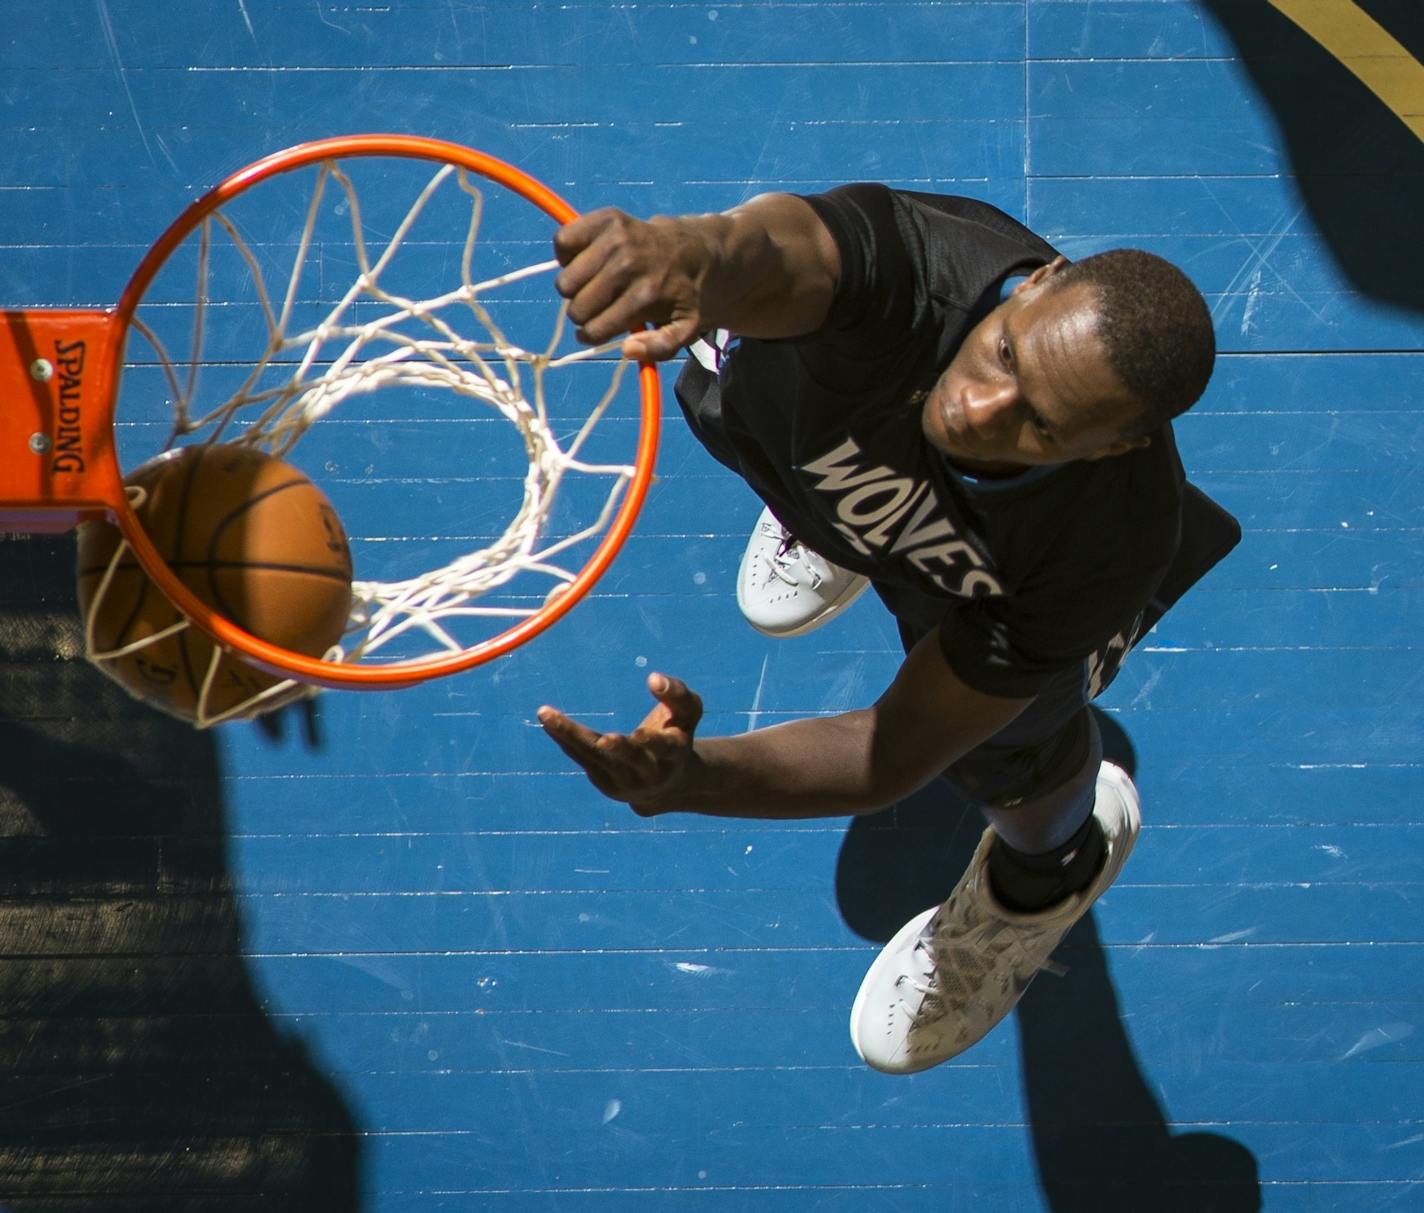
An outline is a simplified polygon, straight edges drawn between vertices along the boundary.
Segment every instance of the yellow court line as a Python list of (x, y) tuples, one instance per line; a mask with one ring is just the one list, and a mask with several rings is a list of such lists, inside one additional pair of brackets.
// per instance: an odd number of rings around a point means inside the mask
[(1269, 2), (1319, 43), (1354, 74), (1424, 142), (1424, 67), (1388, 31), (1350, 0), (1269, 0)]

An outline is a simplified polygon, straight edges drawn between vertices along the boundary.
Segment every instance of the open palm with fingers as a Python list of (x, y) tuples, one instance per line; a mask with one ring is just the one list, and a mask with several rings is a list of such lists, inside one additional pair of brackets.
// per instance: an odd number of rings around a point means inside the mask
[(679, 792), (684, 786), (695, 757), (693, 749), (694, 732), (702, 714), (702, 701), (681, 680), (654, 673), (648, 677), (648, 688), (657, 703), (632, 733), (597, 732), (550, 706), (540, 707), (537, 717), (550, 738), (583, 769), (594, 786), (606, 796), (629, 804), (639, 815), (650, 816), (677, 806)]

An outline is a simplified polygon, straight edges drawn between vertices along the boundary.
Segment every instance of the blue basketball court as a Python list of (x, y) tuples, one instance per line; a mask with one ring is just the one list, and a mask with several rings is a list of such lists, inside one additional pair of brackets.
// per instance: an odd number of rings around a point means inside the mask
[[(1144, 247), (1180, 263), (1209, 298), (1222, 353), (1208, 396), (1175, 427), (1190, 478), (1242, 521), (1244, 542), (1145, 638), (1099, 706), (1110, 753), (1136, 773), (1145, 826), (1133, 860), (1008, 1021), (961, 1058), (914, 1077), (887, 1078), (858, 1062), (845, 1023), (864, 969), (903, 920), (949, 893), (983, 827), (973, 812), (929, 790), (871, 819), (776, 823), (637, 816), (599, 796), (543, 735), (534, 711), (549, 702), (598, 727), (629, 728), (645, 713), (650, 670), (680, 675), (705, 697), (709, 736), (871, 703), (901, 660), (893, 622), (871, 596), (814, 635), (771, 642), (743, 622), (734, 573), (759, 503), (696, 444), (667, 393), (657, 480), (630, 541), (589, 598), (547, 633), (490, 666), (401, 692), (332, 692), (270, 718), (198, 733), (132, 701), (84, 662), (70, 537), (0, 540), (0, 1209), (23, 1213), (175, 1211), (693, 1213), (1143, 1213), (1348, 1213), (1424, 1207), (1424, 783), (1418, 628), (1424, 620), (1424, 251), (1424, 20), (1417, 0), (872, 0), (864, 3), (227, 0), (50, 0), (7, 23), (0, 170), (0, 295), (9, 307), (112, 305), (147, 246), (180, 209), (227, 174), (284, 146), (334, 134), (383, 130), (448, 138), (519, 165), (582, 210), (613, 204), (639, 215), (724, 210), (758, 193), (868, 180), (992, 201), (1074, 257), (1116, 246)], [(409, 426), (394, 406), (332, 438), (331, 489), (359, 555), (458, 510), (482, 478), (438, 427)]]

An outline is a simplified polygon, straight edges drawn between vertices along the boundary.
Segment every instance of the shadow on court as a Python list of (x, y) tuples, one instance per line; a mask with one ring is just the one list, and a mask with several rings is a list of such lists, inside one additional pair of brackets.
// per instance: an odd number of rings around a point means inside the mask
[[(1069, 969), (1064, 977), (1045, 975), (1036, 980), (1016, 1010), (1028, 1117), (1046, 1210), (1056, 1213), (1254, 1213), (1263, 1208), (1256, 1160), (1243, 1144), (1213, 1133), (1172, 1134), (1163, 1110), (1146, 1083), (1124, 1026), (1092, 911), (1072, 931), (1055, 957)], [(882, 814), (853, 822), (841, 851), (837, 875), (838, 902), (847, 926), (866, 939), (884, 943), (912, 915), (946, 897), (970, 858), (984, 827), (976, 809), (952, 802), (945, 788), (931, 786)], [(1128, 738), (1110, 717), (1097, 713), (1107, 757), (1132, 773), (1136, 760)]]
[(300, 1044), (280, 1037), (255, 1000), (239, 949), (239, 922), (228, 879), (220, 765), (212, 738), (135, 704), (82, 661), (82, 641), (73, 603), (73, 553), (69, 540), (0, 540), (0, 673), (6, 689), (0, 716), (0, 1061), (5, 1096), (0, 1109), (0, 1205), (9, 1213), (78, 1213), (261, 1210), (265, 1213), (356, 1213), (359, 1139), (340, 1095), (311, 1067)]
[[(1274, 111), (1303, 202), (1339, 266), (1355, 287), (1373, 299), (1424, 312), (1424, 243), (1417, 240), (1418, 218), (1424, 211), (1424, 143), (1323, 46), (1273, 6), (1252, 0), (1204, 0), (1204, 6), (1230, 35), (1254, 84)], [(1417, 0), (1356, 0), (1357, 5), (1416, 58), (1424, 61), (1424, 9)], [(1346, 16), (1351, 6), (1339, 7)]]

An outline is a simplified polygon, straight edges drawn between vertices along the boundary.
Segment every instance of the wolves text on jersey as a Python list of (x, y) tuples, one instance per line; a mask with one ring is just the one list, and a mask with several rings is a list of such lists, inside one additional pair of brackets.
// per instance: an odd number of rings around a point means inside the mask
[(866, 557), (894, 557), (904, 560), (947, 593), (963, 597), (1004, 594), (1003, 587), (974, 544), (967, 542), (942, 508), (931, 485), (880, 465), (868, 467), (857, 461), (861, 448), (849, 437), (832, 451), (802, 466), (802, 470), (819, 478), (812, 487), (834, 499), (834, 525), (852, 546)]

